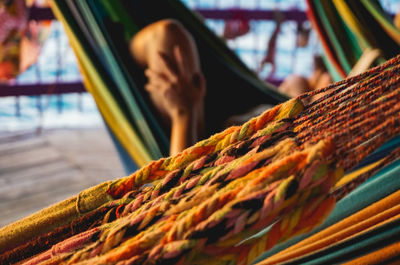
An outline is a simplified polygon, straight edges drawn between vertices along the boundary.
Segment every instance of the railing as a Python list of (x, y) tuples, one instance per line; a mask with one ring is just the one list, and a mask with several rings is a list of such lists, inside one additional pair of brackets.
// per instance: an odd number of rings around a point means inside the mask
[(31, 9), (30, 7), (29, 20), (43, 21), (44, 20), (54, 20), (55, 18), (53, 13), (51, 9), (49, 8), (43, 8), (37, 7), (34, 5)]
[[(240, 14), (240, 19), (247, 20), (274, 20), (276, 13), (274, 10), (263, 10), (241, 9), (236, 8), (219, 10), (213, 9), (209, 9), (200, 8), (194, 9), (206, 19), (220, 19), (224, 20), (237, 19), (238, 16), (235, 14)], [(286, 21), (294, 21), (302, 23), (308, 20), (305, 12), (298, 10), (288, 10), (284, 11), (280, 11), (281, 15), (283, 16)]]

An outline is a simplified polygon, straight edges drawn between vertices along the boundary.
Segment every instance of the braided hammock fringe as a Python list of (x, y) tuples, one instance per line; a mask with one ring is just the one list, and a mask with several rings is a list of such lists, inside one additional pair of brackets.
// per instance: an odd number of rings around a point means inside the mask
[[(27, 264), (249, 264), (264, 251), (292, 237), (309, 231), (321, 223), (335, 206), (335, 202), (368, 178), (376, 169), (384, 166), (398, 158), (399, 150), (395, 150), (369, 172), (339, 188), (334, 185), (343, 178), (344, 172), (349, 170), (383, 143), (400, 133), (399, 118), (399, 56), (385, 64), (360, 75), (342, 81), (325, 88), (305, 94), (269, 110), (241, 126), (232, 127), (187, 149), (178, 155), (153, 162), (128, 177), (112, 182), (107, 190), (107, 194), (112, 200), (96, 210), (92, 216), (85, 215), (73, 222), (83, 222), (88, 231), (73, 233), (69, 239), (56, 241), (51, 249), (43, 245), (42, 253), (28, 260)], [(25, 259), (24, 252), (32, 243), (3, 255), (3, 261)], [(301, 101), (319, 93), (326, 94), (306, 107)], [(54, 234), (50, 233), (39, 238), (43, 243)]]

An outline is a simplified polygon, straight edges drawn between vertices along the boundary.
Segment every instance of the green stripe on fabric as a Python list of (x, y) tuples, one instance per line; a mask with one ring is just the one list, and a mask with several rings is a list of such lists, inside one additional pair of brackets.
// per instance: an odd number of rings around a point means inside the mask
[(345, 49), (350, 47), (343, 47), (347, 46), (346, 39), (344, 32), (343, 24), (340, 23), (341, 19), (338, 15), (332, 3), (327, 1), (314, 1), (315, 7), (318, 13), (324, 28), (333, 47), (340, 63), (346, 73), (350, 72), (352, 67), (346, 54)]
[[(120, 61), (117, 54), (113, 52), (112, 44), (107, 39), (99, 25), (99, 20), (96, 21), (95, 13), (91, 12), (96, 10), (95, 5), (89, 6), (85, 0), (77, 1), (78, 5), (88, 23), (88, 25), (96, 39), (108, 64), (109, 69), (117, 86), (116, 87), (120, 92), (128, 108), (131, 117), (133, 117), (135, 121), (137, 130), (139, 132), (154, 160), (162, 157), (163, 156), (158, 146), (143, 114), (137, 103), (133, 94), (130, 88), (137, 89), (131, 80), (129, 83), (129, 76), (118, 61)], [(99, 17), (100, 13), (97, 13), (97, 17)], [(113, 89), (113, 87), (109, 87), (109, 89)]]
[(368, 10), (371, 14), (378, 22), (391, 37), (398, 43), (400, 42), (400, 31), (392, 22), (392, 20), (388, 14), (384, 12), (384, 11), (378, 2), (369, 0), (361, 0), (361, 2)]

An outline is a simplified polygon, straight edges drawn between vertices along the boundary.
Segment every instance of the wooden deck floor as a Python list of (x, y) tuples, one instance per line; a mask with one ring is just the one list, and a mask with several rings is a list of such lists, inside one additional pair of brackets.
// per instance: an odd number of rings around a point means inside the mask
[(24, 217), (45, 207), (74, 195), (84, 189), (107, 180), (124, 176), (124, 172), (111, 140), (103, 127), (98, 129), (62, 130), (55, 130), (45, 131), (39, 134), (34, 133), (0, 134), (0, 227)]

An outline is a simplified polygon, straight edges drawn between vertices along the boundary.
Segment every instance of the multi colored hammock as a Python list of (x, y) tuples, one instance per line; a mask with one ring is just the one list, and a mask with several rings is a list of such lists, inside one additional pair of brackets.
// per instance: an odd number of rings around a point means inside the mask
[[(231, 127), (200, 142), (175, 156), (154, 161), (126, 178), (108, 182), (84, 191), (77, 196), (41, 211), (0, 230), (0, 263), (45, 264), (250, 264), (264, 252), (262, 264), (282, 262), (289, 264), (320, 264), (370, 262), (362, 264), (375, 264), (400, 258), (397, 254), (400, 229), (399, 209), (400, 165), (400, 56), (374, 69), (288, 101), (269, 110), (241, 126)], [(317, 94), (325, 94), (317, 100), (307, 105), (301, 101)], [(302, 234), (309, 237), (291, 247)], [(316, 227), (327, 227), (313, 236)], [(275, 250), (284, 245), (283, 251)], [(378, 254), (381, 260), (373, 259)]]
[[(390, 16), (382, 7), (379, 0), (346, 1), (344, 0), (323, 1), (317, 0), (307, 0), (308, 10), (307, 9), (308, 16), (320, 39), (322, 44), (326, 62), (333, 77), (337, 81), (351, 74), (353, 69), (363, 56), (370, 53), (372, 58), (370, 64), (376, 63), (380, 63), (400, 53), (400, 30), (394, 26), (393, 20)], [(364, 70), (369, 68), (369, 64)]]
[[(205, 100), (205, 108), (206, 134), (209, 136), (221, 130), (224, 122), (231, 116), (244, 113), (256, 105), (263, 104), (277, 105), (289, 98), (275, 91), (272, 86), (258, 79), (218, 37), (206, 27), (198, 16), (188, 9), (178, 0), (157, 1), (121, 0), (116, 1), (100, 0), (66, 1), (52, 0), (52, 8), (57, 18), (63, 24), (79, 62), (86, 88), (93, 96), (96, 102), (122, 153), (128, 153), (124, 161), (134, 161), (138, 166), (143, 166), (153, 160), (169, 155), (169, 132), (155, 114), (153, 106), (144, 88), (146, 80), (143, 71), (133, 61), (128, 49), (130, 38), (148, 24), (168, 18), (179, 20), (195, 39), (201, 60), (202, 70), (207, 81), (207, 94)], [(221, 101), (224, 101), (224, 108), (220, 108)]]
[(51, 21), (29, 21), (29, 9), (34, 3), (33, 1), (19, 0), (15, 0), (13, 1), (1, 1), (0, 4), (0, 82), (7, 83), (15, 79), (17, 76), (25, 71), (33, 64), (37, 61), (41, 48), (43, 44), (50, 32)]

